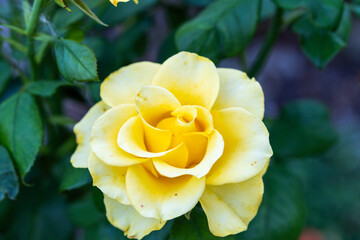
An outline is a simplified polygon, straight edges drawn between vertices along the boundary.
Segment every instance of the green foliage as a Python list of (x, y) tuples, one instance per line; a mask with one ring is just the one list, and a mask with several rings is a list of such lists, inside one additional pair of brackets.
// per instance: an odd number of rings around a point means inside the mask
[(247, 231), (239, 235), (238, 240), (260, 240), (264, 239), (269, 240), (297, 240), (305, 223), (305, 205), (304, 198), (302, 194), (302, 188), (299, 179), (298, 179), (285, 170), (277, 167), (270, 167), (264, 178), (265, 191), (262, 204), (255, 219), (251, 222)]
[(2, 61), (0, 61), (0, 73), (1, 71), (0, 78), (0, 95), (2, 94), (6, 87), (9, 82), (11, 75), (11, 67), (6, 63)]
[(278, 120), (271, 125), (270, 130), (270, 140), (276, 156), (281, 158), (300, 157), (305, 157), (322, 153), (331, 147), (336, 140), (337, 136), (330, 122), (329, 115), (327, 108), (319, 102), (308, 100), (301, 100), (287, 104), (283, 109)]
[(34, 98), (30, 95), (26, 93), (18, 93), (4, 101), (0, 106), (1, 117), (0, 120), (0, 140), (3, 144), (9, 150), (13, 157), (21, 177), (24, 178), (33, 164), (40, 146), (43, 140), (43, 125), (38, 107), (37, 106)]
[(19, 190), (19, 186), (17, 176), (9, 154), (6, 149), (2, 146), (0, 144), (0, 201), (4, 199), (5, 195), (7, 195), (10, 199), (14, 200), (17, 195)]
[(95, 56), (91, 49), (84, 45), (71, 40), (64, 39), (56, 42), (55, 48), (55, 52), (57, 63), (59, 70), (65, 79), (72, 81), (98, 81), (99, 79), (97, 73), (97, 64)]
[(40, 81), (36, 82), (31, 82), (26, 85), (25, 88), (26, 91), (33, 95), (36, 95), (45, 97), (49, 97), (53, 95), (59, 87), (63, 86), (67, 86), (71, 85), (70, 83), (62, 81)]
[(218, 59), (225, 56), (233, 56), (240, 53), (247, 44), (255, 32), (259, 16), (260, 4), (260, 0), (221, 0), (215, 2), (210, 5), (198, 16), (194, 19), (186, 23), (177, 31), (175, 39), (179, 50), (184, 50), (198, 53), (203, 56), (206, 56), (214, 60)]
[(60, 191), (71, 190), (82, 187), (83, 186), (91, 183), (92, 181), (91, 177), (89, 173), (88, 169), (73, 168), (74, 167), (68, 166), (68, 170), (65, 173), (62, 179), (60, 187)]

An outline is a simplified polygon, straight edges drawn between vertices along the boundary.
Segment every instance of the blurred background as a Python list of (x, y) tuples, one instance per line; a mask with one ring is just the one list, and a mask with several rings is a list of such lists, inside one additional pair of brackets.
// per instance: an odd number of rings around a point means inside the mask
[[(360, 23), (356, 14), (358, 1), (346, 1), (352, 8), (351, 28), (345, 48), (334, 51), (332, 60), (321, 69), (317, 68), (301, 40), (303, 36), (289, 24), (284, 26), (279, 33), (258, 72), (250, 74), (249, 66), (256, 62), (276, 16), (276, 2), (264, 0), (261, 4), (258, 24), (245, 47), (235, 57), (224, 54), (209, 56), (218, 66), (236, 68), (247, 72), (259, 81), (265, 93), (265, 122), (269, 129), (274, 153), (269, 170), (265, 177), (265, 191), (264, 200), (258, 214), (250, 225), (247, 232), (225, 239), (252, 240), (356, 240), (360, 239)], [(12, 200), (5, 198), (0, 203), (0, 239), (94, 239), (125, 239), (122, 233), (107, 222), (102, 201), (102, 194), (91, 185), (91, 179), (86, 170), (72, 169), (69, 159), (76, 146), (72, 127), (99, 98), (99, 82), (78, 82), (63, 86), (51, 96), (41, 96), (43, 119), (45, 124), (44, 143), (31, 170), (20, 184), (19, 194)], [(44, 13), (40, 16), (39, 30), (52, 36), (61, 37), (85, 44), (91, 48), (96, 56), (100, 81), (122, 66), (141, 60), (161, 62), (180, 50), (192, 50), (202, 53), (182, 44), (178, 28), (195, 18), (214, 1), (208, 0), (141, 0), (138, 6), (131, 2), (122, 4), (115, 8), (107, 0), (85, 1), (101, 20), (111, 26), (106, 28), (89, 18), (74, 6), (70, 5), (71, 13), (53, 4), (46, 6)], [(7, 87), (0, 90), (0, 103), (22, 88), (20, 73), (29, 71), (25, 57), (3, 38), (13, 37), (21, 41), (24, 37), (14, 34), (8, 27), (0, 26), (2, 58), (0, 62), (1, 76)], [(208, 233), (205, 218), (201, 210), (195, 209), (190, 222), (183, 217), (168, 223), (163, 230), (156, 232), (145, 238), (153, 240), (172, 239), (218, 239)], [(36, 43), (35, 51), (39, 59), (39, 79), (62, 80), (57, 67), (51, 41)], [(0, 0), (0, 22), (22, 26), (22, 15), (24, 4), (20, 1)], [(325, 37), (319, 41), (327, 43)], [(0, 184), (0, 191), (5, 187)]]

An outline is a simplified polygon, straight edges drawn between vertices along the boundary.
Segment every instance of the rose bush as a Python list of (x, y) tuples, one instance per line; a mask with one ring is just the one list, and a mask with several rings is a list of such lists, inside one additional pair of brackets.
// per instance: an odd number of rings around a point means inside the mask
[(217, 68), (209, 59), (187, 52), (181, 52), (165, 61), (162, 65), (149, 62), (141, 62), (124, 67), (113, 73), (102, 83), (100, 93), (102, 100), (94, 106), (74, 128), (76, 134), (78, 146), (71, 159), (73, 167), (88, 168), (93, 179), (93, 183), (104, 193), (104, 200), (108, 219), (115, 226), (123, 230), (129, 238), (141, 238), (153, 231), (162, 228), (167, 221), (187, 213), (199, 202), (207, 216), (210, 230), (215, 236), (225, 236), (246, 230), (249, 223), (255, 216), (262, 199), (263, 191), (262, 177), (266, 170), (272, 153), (267, 130), (262, 121), (264, 110), (264, 97), (260, 84), (253, 79), (249, 79), (246, 74), (238, 70)]

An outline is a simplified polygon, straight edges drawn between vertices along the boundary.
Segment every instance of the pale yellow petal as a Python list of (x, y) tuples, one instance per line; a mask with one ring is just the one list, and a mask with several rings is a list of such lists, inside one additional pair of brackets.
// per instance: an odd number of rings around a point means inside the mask
[(269, 159), (272, 155), (272, 150), (269, 141), (269, 135), (267, 129), (260, 119), (256, 117), (244, 109), (240, 108), (231, 108), (218, 111), (212, 111), (215, 129), (217, 129), (223, 137), (225, 144), (224, 152), (222, 156), (214, 165), (207, 178), (207, 184), (218, 185), (229, 183), (234, 183), (243, 181), (253, 177), (263, 170), (265, 166), (267, 166)]
[(159, 219), (163, 221), (175, 218), (188, 212), (196, 205), (204, 190), (205, 186), (205, 178), (199, 179), (192, 176), (183, 176), (176, 178), (156, 177), (140, 165), (137, 165), (129, 167), (126, 179), (126, 188), (128, 195), (128, 197), (132, 205), (142, 216)]
[(126, 192), (125, 182), (127, 167), (117, 167), (106, 164), (96, 157), (95, 153), (90, 153), (89, 158), (89, 171), (92, 177), (93, 181), (93, 185), (98, 187), (103, 193), (123, 204), (129, 205), (130, 203), (127, 197)]
[(126, 121), (132, 117), (136, 116), (136, 110), (134, 105), (130, 104), (125, 104), (112, 108), (100, 117), (95, 123), (93, 127), (92, 132), (90, 143), (92, 151), (94, 152), (97, 157), (107, 164), (115, 166), (129, 166), (135, 164), (141, 163), (147, 161), (146, 159), (139, 158), (132, 155), (122, 150), (117, 144), (117, 139), (119, 131), (122, 126)]
[[(142, 121), (139, 115), (131, 118), (127, 121), (124, 124), (120, 129), (118, 134), (117, 141), (118, 147), (127, 152), (135, 156), (142, 158), (150, 158), (163, 156), (169, 152), (173, 151), (174, 149), (169, 150), (161, 152), (152, 152), (148, 151), (145, 144), (144, 133), (144, 129)], [(168, 143), (159, 143), (164, 146), (165, 144), (170, 145), (171, 139), (165, 139)]]
[[(113, 107), (122, 104), (129, 103), (133, 104), (135, 100), (137, 94), (143, 86), (151, 85), (152, 80), (154, 76), (160, 67), (160, 65), (155, 63), (149, 62), (139, 62), (121, 68), (107, 77), (101, 85), (100, 93), (101, 97), (105, 103)], [(115, 0), (114, 3), (119, 2)]]
[(92, 107), (84, 117), (75, 125), (74, 130), (76, 137), (77, 147), (75, 153), (71, 157), (71, 162), (74, 167), (81, 168), (88, 168), (88, 158), (90, 151), (90, 143), (91, 129), (94, 123), (101, 115), (107, 111), (110, 107), (105, 104), (104, 102), (100, 101)]
[(180, 144), (175, 150), (170, 152), (165, 155), (158, 158), (154, 158), (154, 165), (156, 161), (158, 161), (162, 163), (164, 162), (165, 165), (169, 165), (178, 168), (185, 168), (187, 164), (189, 154), (187, 148), (185, 144)]
[(153, 231), (161, 229), (165, 224), (167, 222), (161, 222), (160, 220), (152, 218), (147, 218), (142, 216), (130, 205), (126, 205), (122, 204), (111, 198), (105, 195), (104, 196), (104, 201), (106, 209), (106, 215), (110, 223), (116, 227), (122, 230), (126, 236), (130, 239), (141, 239), (148, 234)]
[(212, 132), (213, 128), (214, 129), (212, 116), (210, 112), (206, 109), (200, 106), (195, 106), (195, 107), (197, 111), (196, 121), (200, 126), (202, 131), (208, 134)]
[(218, 94), (219, 88), (219, 77), (215, 65), (208, 59), (197, 55), (197, 54), (186, 52), (181, 52), (171, 57), (163, 63), (154, 78), (152, 84), (158, 86), (164, 87), (174, 94), (176, 98), (180, 101), (182, 105), (200, 105), (210, 110), (214, 103)]
[[(191, 175), (196, 177), (201, 178), (207, 175), (211, 168), (214, 164), (221, 156), (223, 152), (224, 147), (224, 143), (221, 135), (215, 129), (209, 137), (208, 145), (206, 151), (205, 155), (198, 165), (193, 166), (195, 167), (187, 168), (180, 168), (171, 165), (165, 162), (160, 159), (154, 159), (154, 165), (157, 170), (161, 175), (166, 176), (171, 178), (180, 176), (185, 175)], [(196, 146), (194, 142), (194, 148)]]
[(137, 95), (135, 101), (137, 110), (144, 120), (150, 124), (154, 126), (161, 120), (166, 117), (171, 116), (171, 112), (181, 106), (179, 102), (172, 93), (165, 89), (161, 87), (153, 86), (147, 86), (142, 88), (140, 92)]
[(207, 185), (203, 195), (200, 200), (203, 209), (207, 217), (210, 230), (214, 236), (223, 237), (232, 234), (236, 234), (246, 230), (249, 223), (256, 215), (262, 199), (263, 193), (263, 182), (260, 174), (252, 179), (239, 183), (235, 183), (216, 186)]
[(264, 95), (261, 87), (259, 83), (254, 79), (249, 79), (245, 73), (238, 70), (232, 69), (219, 68), (218, 71), (220, 78), (220, 87), (219, 94), (214, 105), (212, 109), (217, 110), (234, 107), (240, 107), (245, 109), (253, 114), (260, 119), (262, 119), (264, 114)]

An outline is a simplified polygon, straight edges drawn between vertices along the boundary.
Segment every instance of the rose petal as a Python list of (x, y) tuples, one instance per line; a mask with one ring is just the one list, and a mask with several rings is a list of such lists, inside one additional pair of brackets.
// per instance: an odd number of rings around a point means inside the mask
[(159, 70), (156, 74), (152, 83), (154, 85), (163, 87), (169, 90), (180, 101), (182, 105), (200, 105), (210, 110), (214, 103), (218, 94), (219, 88), (219, 77), (215, 65), (208, 59), (197, 55), (197, 54), (185, 52), (181, 52), (166, 60), (161, 66)]
[(92, 129), (90, 144), (92, 150), (98, 158), (107, 164), (122, 167), (140, 163), (147, 161), (147, 159), (139, 158), (132, 155), (122, 150), (117, 144), (117, 139), (119, 131), (122, 125), (130, 118), (136, 116), (136, 110), (134, 105), (130, 104), (124, 104), (116, 107), (112, 108), (100, 117), (95, 123)]
[[(190, 168), (178, 168), (169, 164), (168, 163), (156, 158), (154, 160), (154, 165), (157, 170), (161, 175), (166, 176), (171, 178), (178, 177), (184, 175), (191, 175), (196, 177), (201, 178), (207, 175), (214, 163), (219, 159), (223, 152), (224, 147), (224, 143), (221, 135), (215, 129), (211, 135), (210, 134), (205, 155), (199, 164), (194, 167)], [(189, 152), (191, 152), (191, 148), (192, 147), (188, 146)], [(195, 142), (193, 147), (197, 147), (196, 146)], [(203, 147), (205, 146), (200, 146)]]
[(104, 201), (106, 209), (106, 214), (108, 219), (111, 224), (118, 228), (122, 230), (127, 237), (131, 239), (135, 238), (137, 239), (141, 239), (148, 234), (153, 231), (161, 229), (165, 224), (167, 222), (161, 222), (160, 220), (152, 218), (147, 218), (142, 216), (130, 205), (126, 205), (122, 204), (111, 198), (105, 195), (104, 197)]
[(165, 89), (160, 87), (154, 86), (147, 86), (143, 87), (137, 95), (135, 101), (137, 110), (143, 119), (151, 125), (155, 126), (161, 120), (167, 117), (171, 116), (171, 112), (181, 106), (179, 102), (172, 93)]
[(75, 151), (71, 157), (71, 162), (74, 167), (81, 168), (88, 168), (88, 159), (90, 151), (90, 143), (91, 129), (94, 123), (101, 115), (107, 111), (110, 107), (105, 104), (104, 102), (100, 101), (92, 107), (84, 117), (74, 127), (74, 131), (76, 135), (76, 140), (78, 145)]
[(183, 176), (176, 178), (157, 177), (147, 171), (142, 165), (136, 165), (129, 168), (126, 178), (126, 188), (130, 202), (134, 207), (142, 216), (159, 219), (163, 221), (175, 218), (188, 212), (196, 205), (204, 190), (205, 186), (205, 178), (200, 179), (190, 176)]
[(144, 137), (146, 148), (151, 152), (162, 152), (168, 149), (170, 145), (171, 141), (172, 135), (171, 131), (162, 129), (156, 128), (147, 123), (142, 117), (141, 119), (143, 124), (144, 130)]
[(249, 223), (256, 215), (262, 199), (263, 193), (263, 181), (260, 175), (249, 180), (239, 183), (227, 184), (219, 186), (215, 186), (207, 185), (203, 195), (200, 200), (203, 209), (207, 216), (209, 227), (213, 235), (223, 237), (232, 234), (236, 234), (246, 230)]
[(96, 157), (95, 153), (90, 153), (89, 160), (89, 170), (93, 180), (93, 185), (98, 187), (103, 193), (123, 204), (129, 205), (130, 203), (127, 197), (126, 191), (125, 182), (127, 167), (117, 167), (106, 164)]
[(150, 85), (154, 76), (159, 69), (160, 65), (156, 63), (148, 62), (138, 62), (121, 68), (107, 77), (101, 85), (100, 93), (101, 97), (106, 104), (113, 107), (122, 104), (129, 103), (133, 104), (137, 93), (138, 93), (143, 86)]
[(218, 185), (243, 181), (253, 177), (263, 170), (272, 155), (272, 150), (269, 141), (269, 135), (267, 129), (260, 119), (256, 117), (244, 109), (240, 108), (231, 108), (218, 111), (212, 111), (215, 129), (217, 129), (223, 137), (225, 144), (224, 152), (220, 159), (215, 163), (207, 178), (207, 184)]
[(264, 114), (264, 95), (261, 86), (254, 78), (250, 80), (246, 74), (238, 70), (232, 69), (219, 68), (218, 73), (220, 77), (220, 87), (219, 94), (214, 105), (212, 109), (217, 110), (233, 107), (240, 107), (245, 109), (250, 112), (256, 116), (260, 119), (262, 119)]

